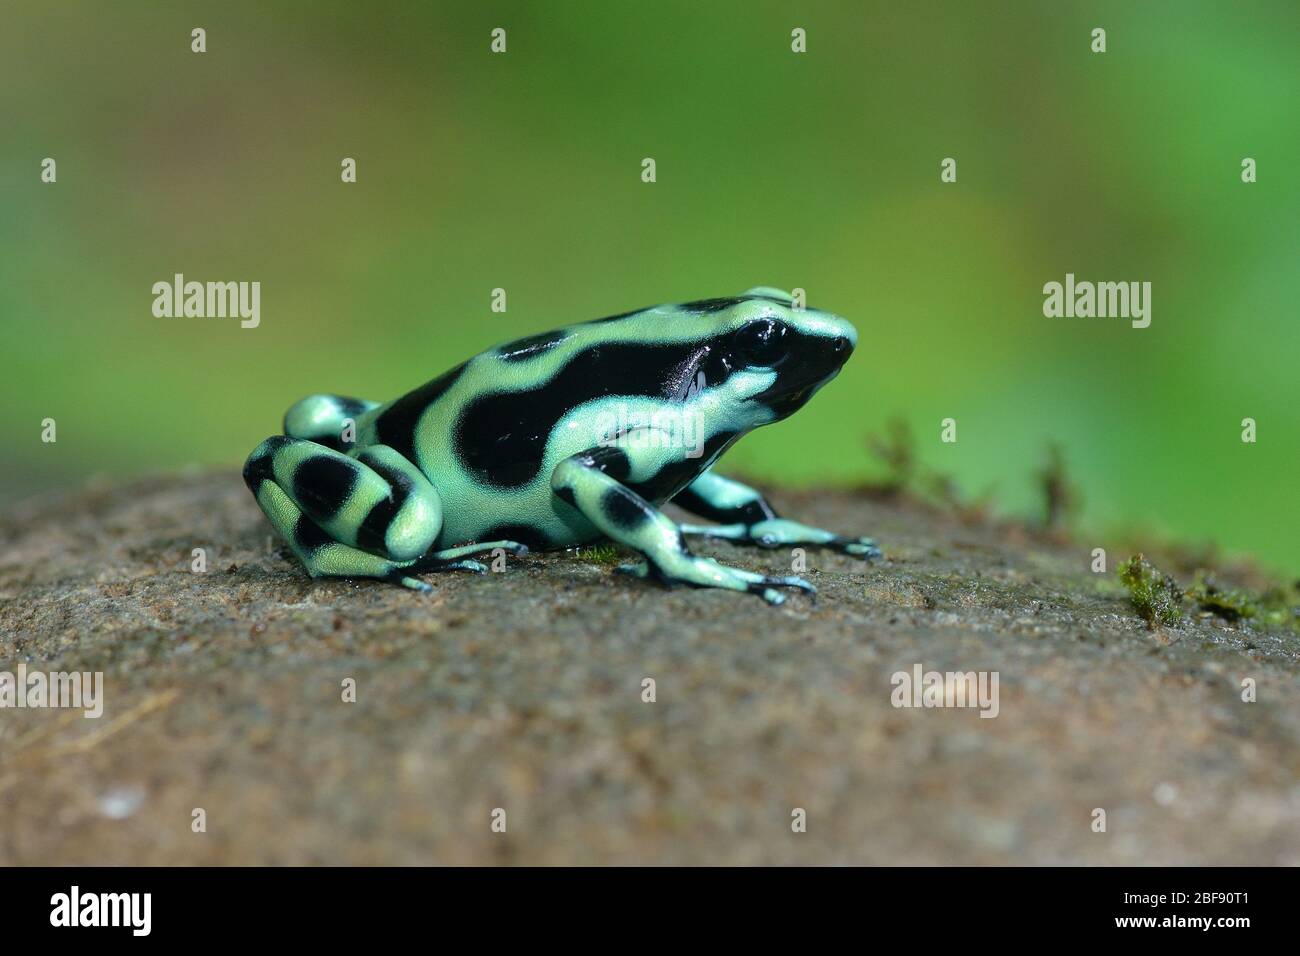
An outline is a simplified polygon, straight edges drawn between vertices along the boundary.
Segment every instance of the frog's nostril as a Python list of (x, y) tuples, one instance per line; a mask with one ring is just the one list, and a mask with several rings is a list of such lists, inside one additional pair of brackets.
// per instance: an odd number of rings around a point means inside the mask
[(835, 353), (842, 353), (851, 347), (847, 338), (843, 336), (838, 336), (834, 339), (833, 348)]

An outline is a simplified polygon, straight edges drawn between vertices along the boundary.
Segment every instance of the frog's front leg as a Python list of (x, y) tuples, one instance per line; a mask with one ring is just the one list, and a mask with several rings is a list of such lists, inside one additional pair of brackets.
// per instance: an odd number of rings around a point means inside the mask
[(588, 521), (609, 538), (641, 553), (646, 561), (621, 567), (620, 571), (642, 577), (653, 577), (665, 583), (728, 589), (756, 594), (772, 605), (786, 600), (776, 587), (791, 587), (815, 594), (815, 589), (801, 578), (790, 576), (769, 576), (732, 568), (690, 552), (676, 523), (622, 482), (629, 478), (647, 478), (666, 465), (662, 448), (650, 450), (603, 445), (566, 458), (554, 468), (551, 484), (556, 495), (579, 511)]
[(866, 560), (881, 557), (880, 550), (871, 538), (846, 536), (781, 518), (759, 492), (741, 483), (706, 470), (685, 489), (672, 499), (674, 503), (695, 514), (721, 523), (707, 526), (682, 524), (683, 533), (707, 535), (768, 548), (804, 545), (828, 547)]
[(413, 574), (444, 570), (486, 570), (467, 556), (501, 547), (521, 553), (527, 550), (512, 542), (494, 542), (440, 552), (428, 552), (442, 527), (442, 504), (437, 491), (419, 470), (390, 446), (374, 445), (347, 456), (316, 442), (278, 435), (259, 444), (244, 465), (244, 478), (265, 514), (313, 576), (350, 576), (379, 578), (423, 591), (430, 588)]

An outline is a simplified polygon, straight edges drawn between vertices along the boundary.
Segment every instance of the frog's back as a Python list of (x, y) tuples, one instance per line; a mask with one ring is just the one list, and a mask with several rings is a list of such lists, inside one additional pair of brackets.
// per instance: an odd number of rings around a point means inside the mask
[[(500, 538), (516, 540), (537, 549), (566, 547), (600, 537), (593, 527), (552, 495), (549, 478), (558, 461), (597, 445), (611, 409), (623, 400), (671, 401), (687, 384), (663, 370), (688, 367), (700, 351), (700, 339), (656, 332), (650, 309), (538, 334), (485, 351), (413, 391), (366, 414), (358, 423), (358, 443), (389, 445), (413, 463), (429, 478), (443, 500), (444, 521), (439, 547)], [(692, 461), (689, 474), (669, 483), (673, 492), (703, 467)]]

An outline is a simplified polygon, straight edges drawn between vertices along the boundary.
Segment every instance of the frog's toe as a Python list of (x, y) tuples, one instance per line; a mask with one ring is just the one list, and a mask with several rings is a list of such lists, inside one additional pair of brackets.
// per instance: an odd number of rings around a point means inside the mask
[(417, 578), (404, 574), (400, 571), (394, 571), (388, 578), (389, 582), (423, 593), (429, 593), (433, 590), (431, 585)]
[(750, 593), (758, 595), (767, 603), (772, 606), (779, 606), (785, 602), (786, 597), (778, 591), (772, 588), (766, 587), (760, 584), (751, 584), (748, 589)]
[(462, 570), (480, 574), (486, 573), (488, 570), (487, 566), (477, 561), (468, 559), (460, 560), (446, 562), (439, 570)]
[(522, 556), (528, 554), (529, 550), (526, 545), (517, 542), (506, 540), (498, 540), (487, 542), (470, 544), (431, 552), (418, 563), (422, 566), (425, 561), (451, 561), (476, 555), (493, 554), (498, 551), (506, 552), (516, 556)]
[(817, 589), (804, 579), (796, 576), (765, 577), (766, 583), (775, 586), (797, 589), (811, 595), (816, 595)]
[(867, 538), (848, 538), (838, 545), (842, 553), (858, 557), (867, 561), (879, 559), (884, 555), (874, 540)]
[(815, 587), (803, 579), (795, 576), (771, 576), (752, 574), (748, 572), (740, 572), (747, 582), (748, 593), (756, 594), (772, 605), (779, 605), (785, 602), (785, 596), (775, 589), (779, 588), (788, 588), (801, 591), (815, 598), (817, 592)]
[(639, 562), (630, 562), (621, 564), (614, 568), (615, 573), (630, 576), (641, 578), (646, 578), (649, 573), (648, 563), (644, 560)]
[[(729, 587), (758, 595), (771, 605), (780, 605), (787, 599), (777, 588), (792, 588), (811, 595), (816, 595), (816, 588), (802, 578), (795, 576), (774, 576), (726, 566), (708, 558), (697, 558), (695, 567), (697, 574), (687, 578), (687, 582), (698, 586)], [(703, 579), (697, 573), (703, 571)]]
[(469, 559), (446, 559), (431, 555), (420, 559), (401, 570), (413, 573), (430, 573), (461, 570), (479, 573), (484, 573), (489, 569), (480, 562)]

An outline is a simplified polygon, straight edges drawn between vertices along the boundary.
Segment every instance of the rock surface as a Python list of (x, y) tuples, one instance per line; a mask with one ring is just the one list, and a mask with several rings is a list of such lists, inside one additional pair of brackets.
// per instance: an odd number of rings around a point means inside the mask
[[(808, 575), (822, 593), (771, 609), (755, 598), (714, 591), (664, 590), (567, 553), (512, 559), (504, 574), (434, 576), (429, 596), (371, 582), (311, 581), (286, 554), (234, 472), (159, 479), (29, 503), (0, 521), (0, 670), (103, 671), (104, 716), (90, 720), (71, 710), (0, 709), (0, 864), (572, 863), (741, 864), (1300, 864), (1300, 708), (1297, 636), (1193, 617), (1180, 629), (1148, 631), (1111, 575), (1089, 573), (1090, 553), (996, 526), (969, 527), (928, 509), (841, 494), (775, 494), (778, 507), (809, 522), (878, 536), (887, 559), (875, 565), (809, 550)], [(891, 675), (917, 666), (936, 671), (997, 671), (998, 716), (957, 708), (904, 709), (891, 706)], [(702, 542), (696, 550), (747, 568), (789, 571), (791, 555)], [(191, 571), (192, 548), (207, 550), (207, 573)], [(493, 808), (506, 810), (506, 833), (491, 831)], [(807, 832), (792, 833), (793, 809), (806, 810)], [(1258, 702), (1242, 702), (1243, 679), (1256, 681)], [(642, 679), (655, 679), (656, 702), (642, 702)], [(1106, 832), (1093, 832), (1094, 807), (1106, 810)], [(195, 808), (206, 811), (206, 832), (191, 831)], [(346, 678), (356, 680), (356, 702), (341, 699)]]

